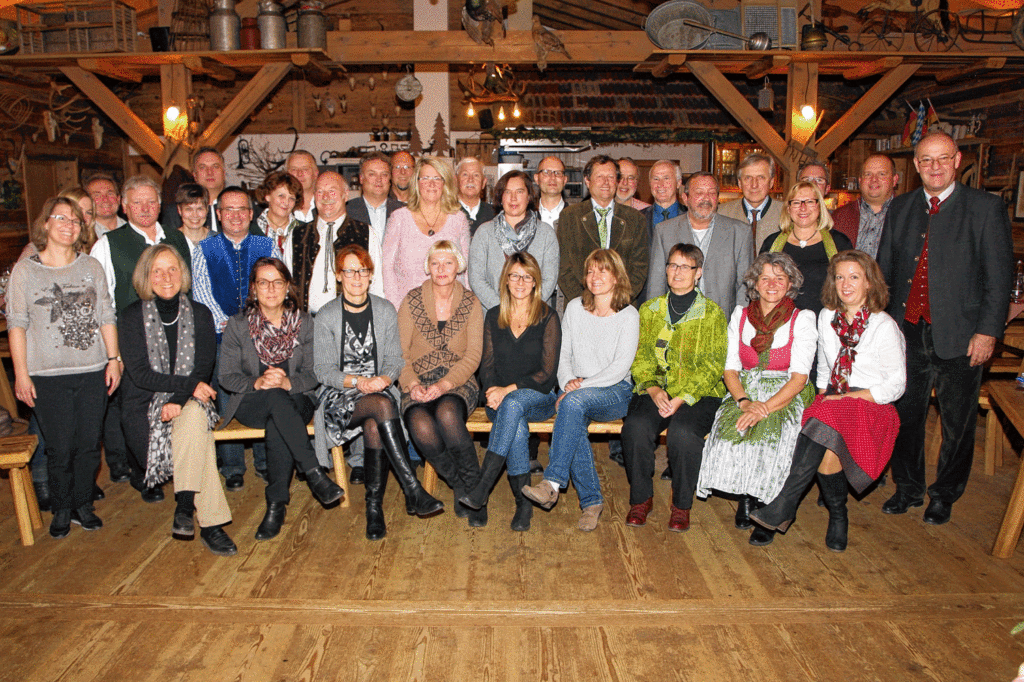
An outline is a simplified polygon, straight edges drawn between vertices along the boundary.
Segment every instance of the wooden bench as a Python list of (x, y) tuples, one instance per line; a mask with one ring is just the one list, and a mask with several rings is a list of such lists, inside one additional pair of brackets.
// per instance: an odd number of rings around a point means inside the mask
[(26, 546), (34, 545), (33, 528), (42, 529), (42, 522), (38, 504), (28, 467), (29, 462), (38, 444), (38, 437), (34, 435), (21, 435), (0, 438), (0, 469), (9, 469), (10, 483), (22, 544)]
[[(265, 436), (265, 430), (245, 426), (236, 420), (232, 420), (226, 427), (220, 430), (220, 423), (214, 433), (215, 441), (254, 440), (263, 440)], [(342, 445), (332, 448), (331, 453), (333, 461), (336, 483), (346, 491), (340, 503), (341, 507), (349, 508), (350, 504), (349, 486), (345, 480), (345, 469)], [(307, 434), (311, 436), (314, 434), (314, 426), (312, 422), (307, 427)]]
[[(493, 424), (486, 416), (485, 408), (477, 407), (467, 420), (467, 429), (471, 434), (484, 433), (490, 433)], [(622, 427), (622, 419), (606, 422), (592, 421), (588, 427), (588, 434), (620, 434)], [(436, 486), (438, 479), (436, 472), (429, 462), (424, 462), (423, 487), (427, 492), (432, 494)], [(538, 422), (528, 422), (529, 433), (552, 433), (554, 425), (554, 417), (547, 420)]]
[[(1018, 432), (1024, 434), (1024, 394), (1017, 390), (1015, 380), (986, 381), (985, 387), (991, 404), (986, 423), (985, 459), (987, 468), (989, 460), (1000, 461), (1006, 440), (996, 409), (1002, 412)], [(1015, 483), (992, 552), (995, 557), (1008, 558), (1013, 555), (1024, 524), (1024, 457), (1019, 468)]]

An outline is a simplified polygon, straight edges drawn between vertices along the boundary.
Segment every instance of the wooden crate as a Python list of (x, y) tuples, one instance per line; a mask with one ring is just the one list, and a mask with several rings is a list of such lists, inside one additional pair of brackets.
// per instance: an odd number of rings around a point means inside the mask
[(15, 5), (22, 54), (109, 52), (134, 52), (136, 48), (136, 12), (134, 8), (117, 0), (106, 2), (92, 2), (81, 0), (70, 0), (66, 2), (57, 2)]

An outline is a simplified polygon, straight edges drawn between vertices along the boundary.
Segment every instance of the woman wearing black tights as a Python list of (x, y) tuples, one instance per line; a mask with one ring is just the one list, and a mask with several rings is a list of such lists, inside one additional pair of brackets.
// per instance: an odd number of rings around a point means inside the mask
[(314, 340), (314, 370), (323, 387), (315, 427), (316, 451), (322, 462), (328, 459), (328, 446), (340, 444), (356, 436), (361, 428), (365, 441), (366, 538), (372, 540), (382, 539), (387, 534), (382, 505), (389, 466), (394, 472), (405, 495), (407, 513), (425, 517), (443, 511), (443, 504), (428, 494), (416, 478), (408, 457), (397, 406), (397, 392), (393, 384), (403, 366), (395, 308), (386, 300), (368, 293), (375, 267), (367, 250), (356, 244), (339, 249), (335, 259), (336, 275), (341, 283), (342, 296), (331, 301), (321, 308), (316, 317)]
[[(482, 352), (483, 312), (478, 298), (455, 280), (466, 268), (464, 257), (455, 245), (445, 239), (434, 244), (427, 252), (423, 268), (429, 279), (406, 295), (397, 313), (405, 365), (399, 378), (402, 395), (401, 409), (417, 449), (453, 489), (457, 500), (475, 487), (480, 479), (480, 468), (475, 446), (466, 426), (467, 415), (478, 405), (479, 386), (474, 376), (480, 362)], [(487, 523), (486, 506), (474, 511), (456, 503), (456, 515), (468, 517), (470, 526), (481, 527)]]

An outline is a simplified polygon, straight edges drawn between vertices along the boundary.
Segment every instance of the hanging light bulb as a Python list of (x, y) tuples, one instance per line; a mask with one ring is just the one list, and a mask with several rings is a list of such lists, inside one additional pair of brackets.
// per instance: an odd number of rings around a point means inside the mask
[(499, 109), (498, 120), (502, 121), (506, 120), (506, 114), (505, 114), (503, 106), (502, 105)]
[(512, 116), (517, 119), (521, 117), (521, 112), (518, 106), (518, 103), (514, 103), (514, 107), (512, 112)]
[(180, 115), (180, 111), (178, 107), (174, 106), (167, 107), (166, 114), (165, 114), (167, 121), (172, 123), (176, 121)]
[(801, 112), (802, 116), (807, 120), (815, 120), (815, 111), (814, 107), (809, 104), (806, 104), (802, 107)]
[(468, 117), (473, 117), (477, 114), (476, 113), (471, 102), (470, 102), (467, 109), (466, 113)]

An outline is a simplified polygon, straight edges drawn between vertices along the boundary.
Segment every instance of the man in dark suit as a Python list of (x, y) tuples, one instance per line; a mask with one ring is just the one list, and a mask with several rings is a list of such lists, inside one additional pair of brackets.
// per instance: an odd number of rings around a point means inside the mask
[(495, 218), (495, 212), (491, 204), (484, 201), (486, 185), (486, 180), (481, 162), (474, 157), (464, 157), (455, 168), (458, 196), (461, 208), (469, 223), (471, 237), (479, 226)]
[(361, 189), (361, 196), (349, 200), (346, 205), (347, 213), (353, 220), (370, 225), (379, 241), (378, 249), (382, 247), (387, 221), (394, 211), (404, 206), (404, 203), (390, 196), (391, 180), (390, 159), (380, 151), (374, 151), (362, 157), (360, 161), (359, 177)]
[[(688, 210), (680, 203), (679, 195), (682, 190), (682, 173), (678, 164), (668, 160), (658, 160), (652, 166), (649, 173), (649, 182), (654, 204), (642, 209), (641, 213), (647, 221), (648, 243), (650, 248), (653, 243), (656, 226), (662, 222), (679, 216)], [(649, 278), (642, 297), (642, 301), (651, 298), (648, 294), (651, 282)]]
[(685, 200), (690, 210), (684, 215), (664, 221), (657, 226), (650, 254), (650, 278), (647, 287), (650, 299), (665, 294), (668, 289), (664, 271), (672, 247), (679, 242), (698, 246), (704, 255), (703, 272), (698, 285), (701, 292), (716, 303), (729, 317), (737, 303), (746, 304), (744, 276), (755, 256), (752, 232), (744, 221), (727, 218), (717, 213), (719, 186), (714, 174), (699, 171), (689, 177), (685, 186)]
[(899, 175), (892, 160), (886, 155), (878, 153), (868, 156), (863, 163), (859, 179), (860, 197), (838, 208), (832, 215), (835, 229), (845, 234), (858, 249), (876, 257), (882, 230), (895, 189), (899, 181)]
[[(226, 181), (224, 156), (214, 147), (203, 147), (196, 151), (192, 158), (192, 173), (196, 183), (206, 188), (211, 201), (206, 223), (207, 227), (215, 232), (220, 230), (217, 214), (218, 198), (225, 187)], [(174, 203), (168, 202), (163, 208), (160, 218), (161, 225), (166, 229), (181, 229), (181, 218)]]
[(887, 514), (900, 514), (923, 503), (925, 488), (924, 453), (925, 425), (930, 395), (934, 386), (942, 420), (943, 435), (936, 480), (927, 490), (931, 499), (923, 519), (934, 526), (948, 522), (952, 506), (965, 490), (973, 460), (977, 406), (984, 363), (992, 356), (997, 337), (1003, 334), (1009, 302), (1013, 249), (1007, 210), (999, 198), (955, 181), (962, 158), (955, 141), (943, 132), (927, 135), (916, 145), (914, 162), (924, 188), (893, 198), (882, 233), (877, 259), (891, 291), (888, 312), (902, 326), (907, 350), (907, 387), (896, 405), (901, 423), (891, 462), (897, 491), (881, 508)]
[(584, 182), (590, 194), (590, 199), (563, 209), (558, 220), (557, 233), (560, 252), (560, 266), (559, 285), (567, 302), (581, 295), (585, 276), (583, 266), (588, 255), (595, 249), (608, 248), (615, 250), (622, 258), (630, 279), (633, 303), (639, 306), (639, 299), (647, 278), (649, 252), (646, 223), (638, 210), (615, 202), (615, 195), (619, 179), (618, 163), (611, 157), (600, 155), (590, 159), (584, 169)]

